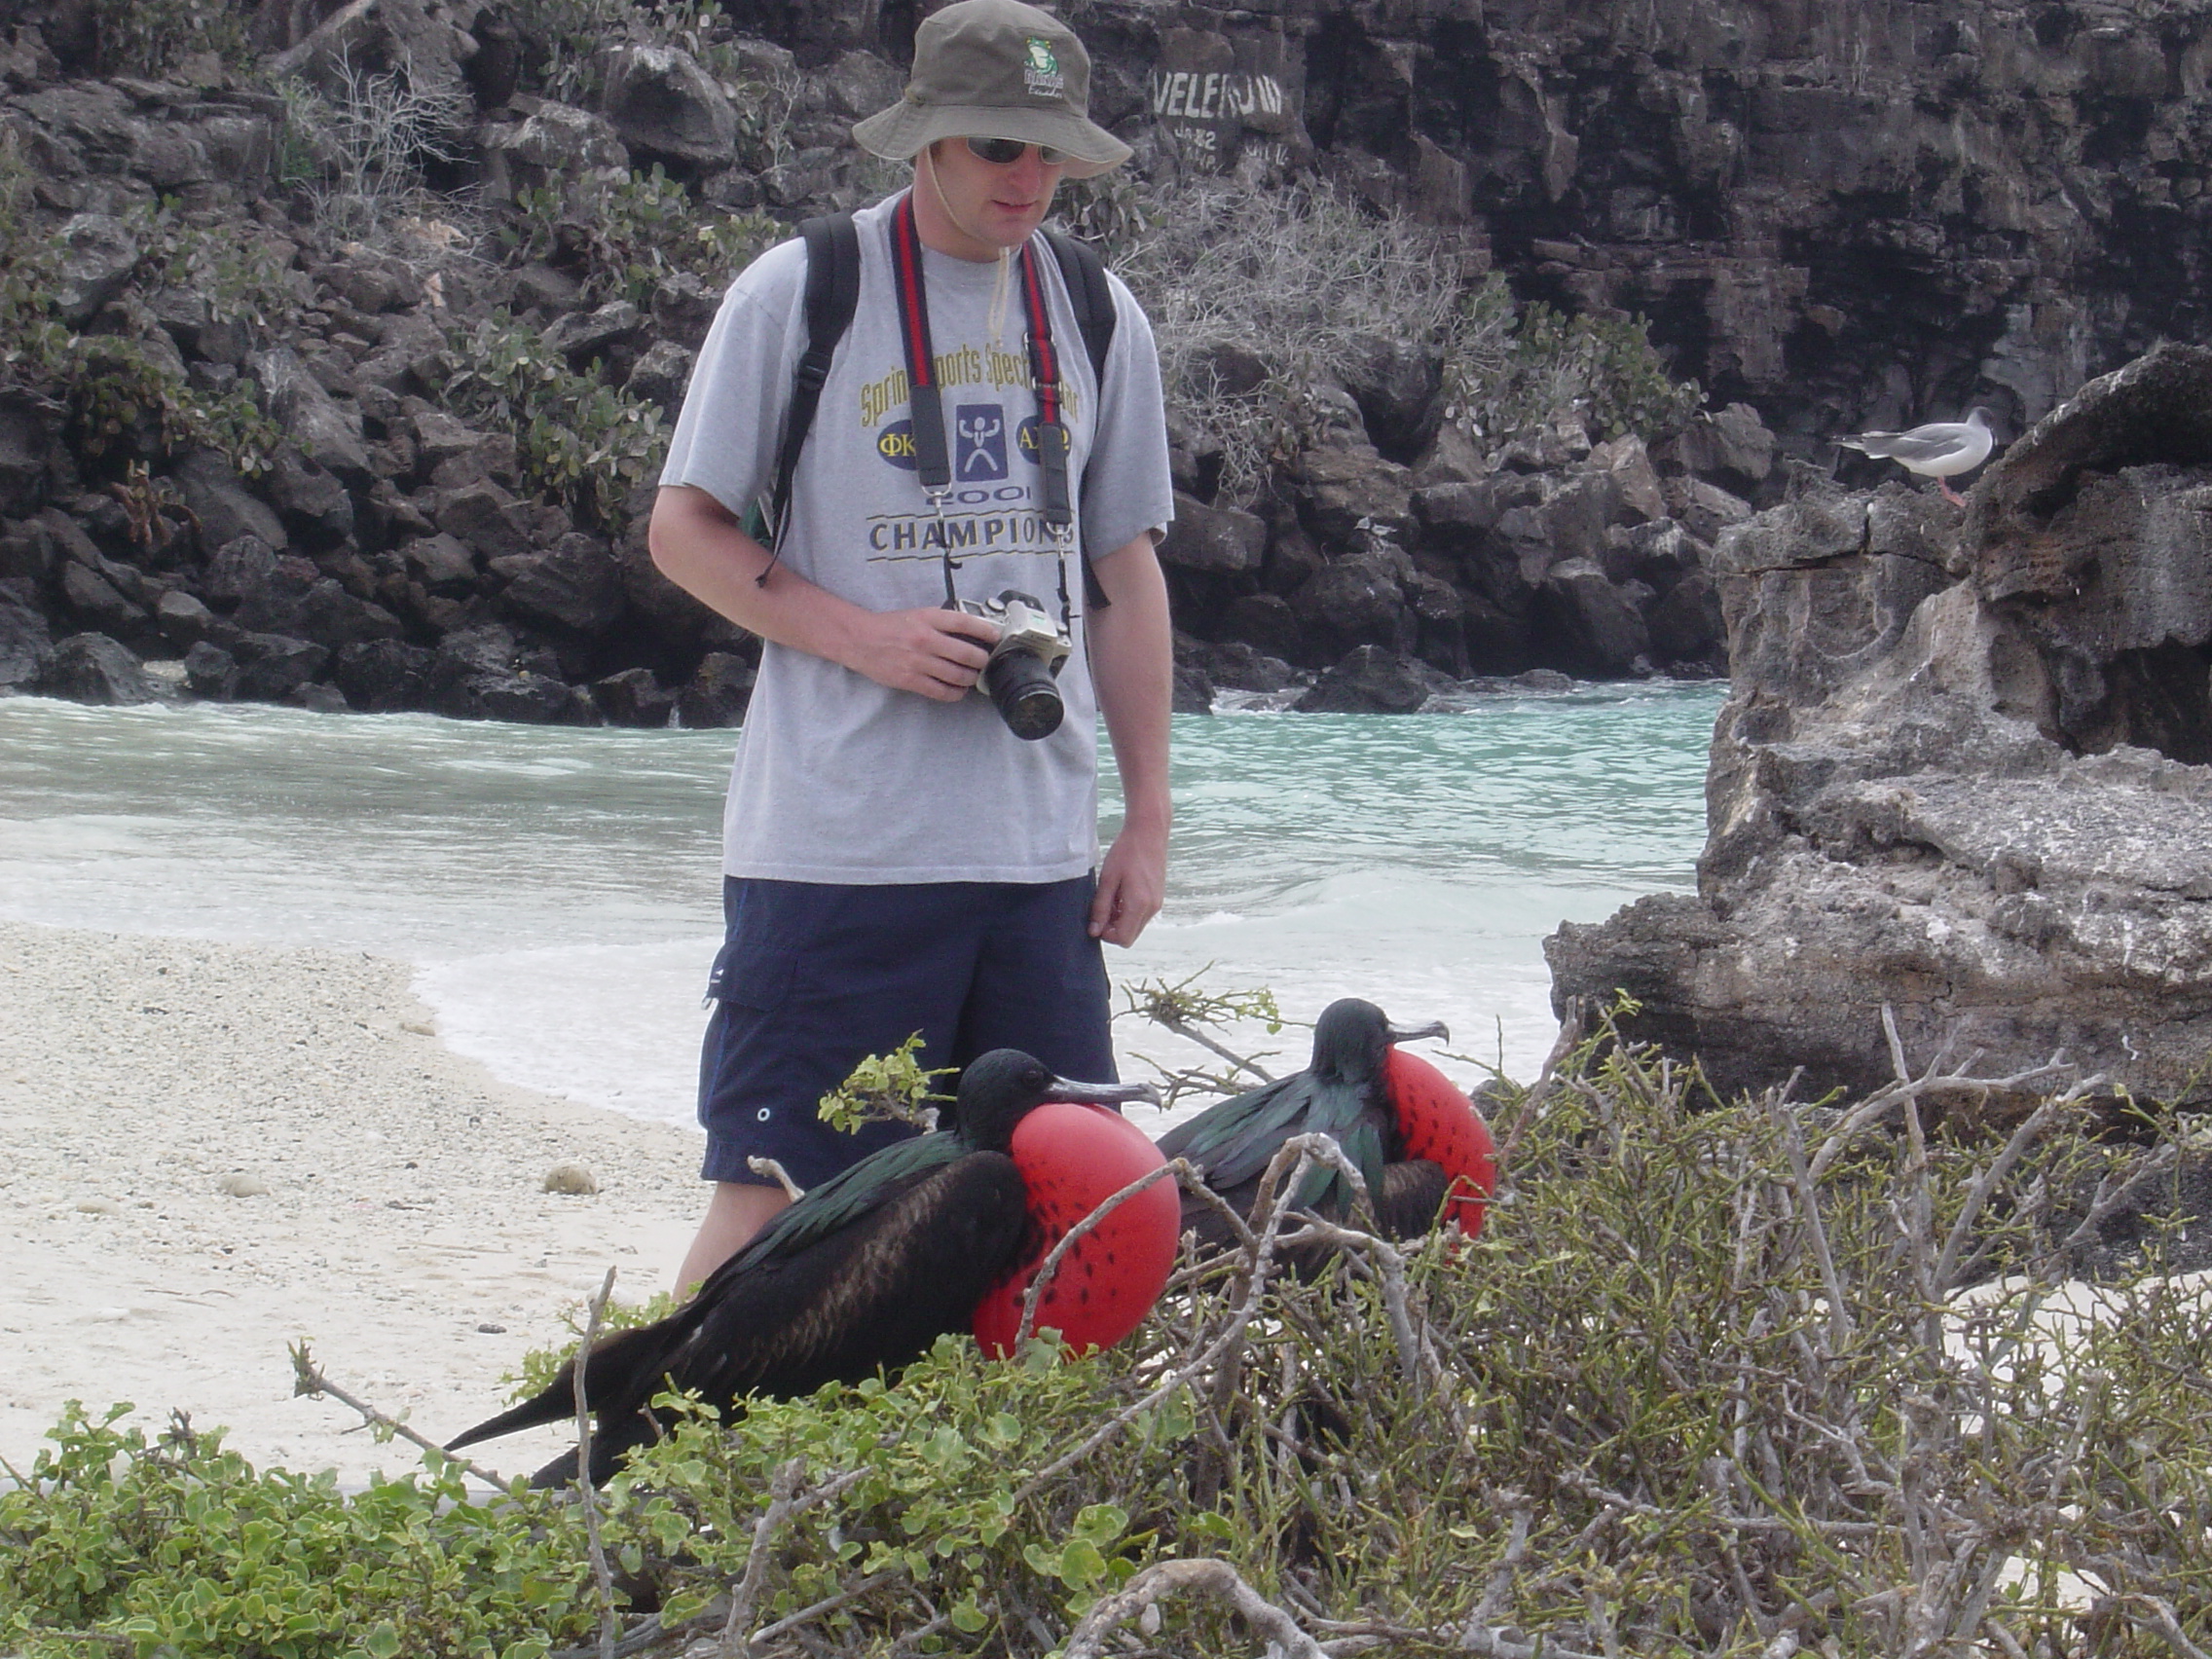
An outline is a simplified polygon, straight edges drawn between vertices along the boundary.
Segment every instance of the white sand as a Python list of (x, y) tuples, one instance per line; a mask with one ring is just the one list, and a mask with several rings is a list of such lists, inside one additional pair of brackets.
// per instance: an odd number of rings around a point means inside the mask
[[(616, 1297), (635, 1302), (667, 1287), (703, 1201), (696, 1136), (511, 1088), (443, 1048), (411, 994), (406, 964), (355, 954), (274, 950), (0, 923), (0, 1455), (23, 1473), (66, 1400), (133, 1402), (150, 1433), (177, 1407), (259, 1464), (337, 1472), (344, 1483), (414, 1467), (420, 1454), (400, 1440), (379, 1446), (336, 1401), (293, 1397), (288, 1344), (303, 1337), (332, 1381), (441, 1441), (499, 1407), (522, 1354), (565, 1336), (561, 1312), (588, 1302), (609, 1266), (620, 1268)], [(475, 1450), (502, 1473), (535, 1468), (564, 1443), (551, 1428)], [(548, 1168), (580, 1162), (600, 1183), (595, 1197), (556, 1197), (540, 1190)]]

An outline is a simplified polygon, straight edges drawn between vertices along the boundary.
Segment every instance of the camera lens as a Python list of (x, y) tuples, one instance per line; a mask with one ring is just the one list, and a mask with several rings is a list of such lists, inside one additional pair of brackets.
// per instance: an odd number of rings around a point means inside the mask
[(996, 653), (984, 671), (983, 683), (1006, 724), (1019, 738), (1035, 741), (1051, 735), (1061, 723), (1064, 708), (1050, 668), (1038, 654), (1024, 648)]

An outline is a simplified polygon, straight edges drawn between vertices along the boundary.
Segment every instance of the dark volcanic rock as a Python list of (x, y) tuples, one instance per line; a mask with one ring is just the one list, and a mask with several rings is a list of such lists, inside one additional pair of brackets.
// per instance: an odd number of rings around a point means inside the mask
[(571, 533), (546, 553), (532, 560), (513, 576), (501, 597), (504, 605), (524, 619), (564, 629), (584, 639), (597, 638), (622, 617), (626, 607), (619, 571), (605, 542), (582, 533)]
[(1232, 508), (1216, 508), (1178, 494), (1175, 505), (1175, 518), (1160, 547), (1160, 557), (1165, 564), (1195, 571), (1234, 574), (1259, 571), (1263, 562), (1268, 538), (1267, 523), (1254, 514)]
[(1456, 682), (1418, 660), (1373, 645), (1363, 645), (1329, 670), (1292, 706), (1298, 713), (1416, 714), (1430, 697), (1454, 689)]
[(158, 700), (160, 691), (141, 667), (139, 659), (119, 642), (102, 635), (90, 633), (67, 637), (56, 644), (39, 688), (55, 696), (88, 704), (108, 705), (139, 704)]
[(1211, 716), (1215, 691), (1205, 669), (1197, 661), (1178, 658), (1173, 665), (1171, 692), (1171, 713)]
[(435, 653), (428, 648), (387, 639), (350, 644), (338, 650), (331, 677), (351, 708), (366, 714), (417, 709), (423, 705)]
[(57, 444), (49, 410), (26, 392), (0, 390), (0, 517), (13, 518), (34, 513), (45, 500), (48, 472)]
[(236, 696), (240, 669), (236, 657), (227, 649), (209, 641), (201, 641), (188, 648), (184, 660), (187, 686), (195, 696), (211, 701), (230, 701)]
[(1410, 648), (1416, 640), (1416, 623), (1407, 606), (1400, 575), (1407, 572), (1402, 553), (1393, 558), (1385, 543), (1324, 566), (1292, 596), (1289, 604), (1311, 652), (1326, 662), (1360, 645), (1375, 645), (1399, 652)]
[(236, 638), (238, 631), (235, 626), (216, 616), (196, 597), (179, 590), (163, 595), (157, 607), (155, 620), (164, 638), (176, 649), (186, 651), (203, 641), (213, 640), (219, 645)]
[(313, 583), (301, 598), (296, 610), (297, 626), (305, 637), (328, 647), (339, 648), (351, 645), (399, 638), (404, 631), (397, 618), (384, 608), (348, 592), (336, 579), (326, 577)]
[(1287, 661), (1265, 653), (1240, 641), (1203, 646), (1195, 656), (1215, 687), (1268, 694), (1282, 691), (1295, 682), (1298, 674)]
[(534, 551), (534, 524), (529, 510), (508, 492), (488, 479), (437, 491), (432, 513), (438, 529), (463, 542), (488, 559), (518, 556)]
[(2058, 1052), (2142, 1097), (2201, 1099), (2212, 1004), (2212, 350), (2175, 347), (2093, 384), (2019, 441), (1976, 487), (1967, 512), (1905, 487), (1797, 498), (1728, 533), (1717, 551), (1735, 687), (1715, 728), (1708, 786), (1709, 836), (1695, 897), (1649, 898), (1598, 927), (1565, 927), (1547, 942), (1556, 1005), (1624, 987), (1645, 1004), (1630, 1030), (1700, 1056), (1722, 1090), (1777, 1084), (1804, 1066), (1803, 1091), (1871, 1088), (1892, 1075), (1881, 1012), (1892, 1008), (1909, 1063), (1921, 1067), (1941, 1051), (1992, 1077), (2038, 1067)]
[(252, 535), (272, 549), (283, 549), (289, 538), (276, 513), (247, 489), (228, 460), (213, 451), (197, 451), (177, 462), (171, 473), (198, 524), (202, 547), (220, 550), (242, 536)]
[(53, 659), (55, 647), (45, 619), (30, 608), (0, 599), (0, 692), (28, 690), (39, 684)]
[(676, 695), (663, 687), (650, 670), (641, 667), (621, 671), (593, 682), (590, 694), (609, 724), (621, 726), (656, 729), (667, 726), (678, 703)]
[(605, 112), (623, 142), (637, 158), (662, 161), (674, 167), (727, 166), (734, 159), (738, 121), (734, 107), (690, 55), (673, 47), (631, 45), (614, 49), (606, 57)]
[(496, 199), (512, 200), (524, 189), (543, 189), (556, 180), (598, 168), (627, 171), (630, 158), (611, 125), (599, 116), (575, 107), (546, 100), (524, 120), (488, 126), (481, 134), (487, 192)]
[(232, 650), (240, 670), (231, 693), (237, 700), (277, 703), (293, 702), (299, 689), (317, 679), (331, 654), (326, 647), (302, 639), (274, 634), (247, 633), (240, 636)]
[(431, 711), (457, 719), (490, 719), (531, 723), (589, 723), (598, 719), (597, 710), (585, 693), (573, 690), (547, 665), (527, 658), (512, 631), (500, 625), (488, 625), (451, 634), (442, 643), (426, 677), (425, 699)]
[(756, 678), (756, 665), (731, 652), (711, 651), (703, 658), (692, 680), (678, 694), (678, 719), (684, 728), (723, 727), (741, 725)]
[(1607, 579), (1603, 569), (1592, 559), (1574, 558), (1551, 568), (1537, 593), (1559, 643), (1555, 659), (1571, 672), (1590, 678), (1619, 678), (1648, 670), (1651, 645), (1648, 629), (1634, 597)]

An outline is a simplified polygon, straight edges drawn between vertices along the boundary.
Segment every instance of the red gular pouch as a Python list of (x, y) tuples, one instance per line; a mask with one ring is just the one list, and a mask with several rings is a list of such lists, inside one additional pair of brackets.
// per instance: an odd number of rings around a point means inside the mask
[[(1013, 1353), (1025, 1295), (1040, 1266), (1059, 1241), (1107, 1198), (1165, 1162), (1149, 1138), (1121, 1116), (1100, 1106), (1054, 1102), (1030, 1110), (1012, 1135), (1011, 1154), (1026, 1189), (1031, 1239), (1016, 1267), (977, 1304), (971, 1327), (981, 1349), (993, 1358)], [(1175, 1181), (1163, 1178), (1116, 1208), (1062, 1258), (1037, 1308), (1035, 1330), (1054, 1329), (1077, 1353), (1111, 1346), (1138, 1326), (1163, 1289), (1179, 1247), (1180, 1198)]]
[(1443, 1209), (1464, 1237), (1471, 1239), (1480, 1235), (1497, 1180), (1495, 1144), (1488, 1125), (1468, 1096), (1429, 1061), (1395, 1046), (1388, 1051), (1386, 1080), (1407, 1159), (1432, 1161), (1446, 1172), (1451, 1189)]

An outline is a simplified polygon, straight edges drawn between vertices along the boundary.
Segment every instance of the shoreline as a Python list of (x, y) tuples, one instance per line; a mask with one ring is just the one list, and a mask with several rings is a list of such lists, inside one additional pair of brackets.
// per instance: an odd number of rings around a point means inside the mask
[[(177, 1408), (257, 1465), (334, 1473), (347, 1486), (416, 1468), (421, 1455), (403, 1440), (381, 1444), (336, 1400), (294, 1398), (288, 1346), (304, 1338), (328, 1380), (437, 1441), (498, 1410), (523, 1354), (566, 1338), (563, 1312), (586, 1303), (614, 1265), (617, 1300), (639, 1302), (667, 1286), (702, 1206), (696, 1133), (513, 1087), (445, 1047), (412, 988), (413, 965), (356, 952), (276, 948), (0, 922), (0, 1338), (16, 1356), (0, 1373), (0, 1456), (24, 1475), (69, 1398), (96, 1420), (110, 1402), (133, 1401), (130, 1421), (157, 1435)], [(506, 1474), (535, 1468), (573, 1438), (543, 1428), (484, 1447), (479, 1460)], [(583, 1164), (600, 1188), (587, 1198), (543, 1193), (543, 1176), (558, 1163)]]

